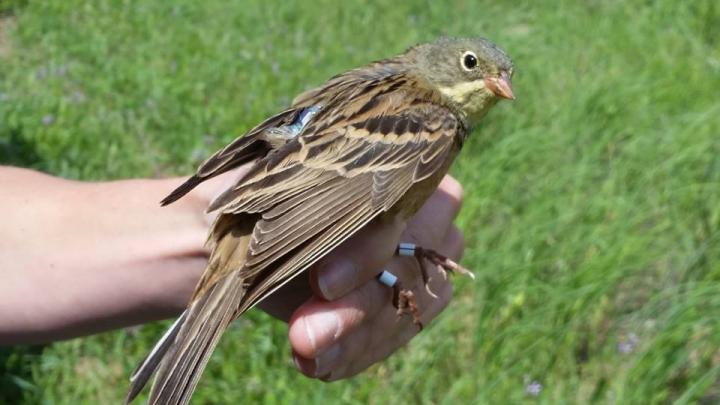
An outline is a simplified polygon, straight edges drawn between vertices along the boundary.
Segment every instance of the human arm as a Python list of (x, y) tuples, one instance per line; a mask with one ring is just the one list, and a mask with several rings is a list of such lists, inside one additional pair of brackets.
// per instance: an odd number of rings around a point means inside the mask
[[(206, 252), (203, 246), (210, 220), (203, 212), (209, 201), (234, 179), (225, 176), (208, 181), (186, 197), (163, 209), (156, 203), (184, 179), (133, 180), (93, 183), (70, 181), (23, 169), (0, 167), (0, 185), (3, 191), (0, 207), (7, 213), (4, 226), (0, 228), (0, 270), (3, 280), (0, 286), (0, 344), (37, 343), (74, 337), (177, 315), (183, 309), (206, 263)], [(457, 260), (462, 250), (462, 234), (450, 224), (460, 207), (462, 191), (456, 181), (446, 179), (433, 197), (407, 227), (402, 223), (371, 225), (334, 252), (311, 271), (310, 284), (315, 292), (301, 279), (266, 300), (260, 307), (290, 323), (290, 340), (299, 369), (307, 375), (336, 379), (354, 374), (388, 355), (412, 337), (418, 330), (406, 318), (398, 323), (390, 302), (390, 292), (373, 278), (382, 269), (389, 268), (410, 285), (418, 280), (415, 264), (407, 259), (393, 258), (394, 248), (404, 231), (403, 241), (416, 241), (425, 246), (435, 248)], [(426, 323), (444, 308), (451, 296), (450, 284), (440, 277), (434, 277), (432, 285), (439, 298), (433, 299), (421, 294), (420, 305)], [(383, 342), (371, 356), (354, 349), (368, 345), (367, 338)], [(352, 272), (343, 276), (341, 270), (350, 261)], [(319, 287), (320, 273), (327, 276), (325, 288)], [(323, 370), (328, 368), (335, 370), (331, 377)]]

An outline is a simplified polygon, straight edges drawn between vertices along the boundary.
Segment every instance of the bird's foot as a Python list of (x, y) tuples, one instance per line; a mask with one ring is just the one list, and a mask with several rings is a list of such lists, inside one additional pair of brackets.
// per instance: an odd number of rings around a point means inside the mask
[(417, 325), (422, 331), (423, 325), (420, 319), (419, 307), (418, 307), (415, 295), (412, 290), (408, 289), (402, 288), (401, 284), (397, 277), (388, 271), (384, 271), (377, 276), (378, 281), (386, 286), (391, 287), (393, 292), (392, 303), (397, 310), (398, 317), (402, 316), (409, 313), (413, 318), (413, 323)]
[(417, 304), (415, 295), (412, 290), (402, 288), (398, 282), (393, 287), (393, 304), (397, 311), (398, 317), (408, 314), (412, 315), (413, 323), (418, 326), (421, 331), (423, 329), (423, 325), (420, 319), (419, 309)]
[[(428, 294), (434, 298), (439, 298), (431, 289), (429, 285), (431, 280), (426, 264), (427, 261), (438, 267), (443, 277), (447, 278), (447, 273), (457, 273), (475, 278), (472, 272), (445, 256), (431, 249), (426, 249), (411, 243), (399, 243), (397, 250), (397, 254), (401, 256), (415, 257), (418, 262), (423, 283)], [(397, 311), (398, 317), (409, 313), (413, 318), (413, 323), (417, 325), (422, 331), (423, 325), (420, 319), (420, 315), (415, 294), (412, 290), (403, 288), (400, 283), (397, 277), (388, 271), (384, 271), (377, 276), (380, 282), (392, 288), (393, 292), (392, 302)]]
[(430, 278), (425, 263), (427, 261), (437, 266), (441, 271), (442, 276), (447, 278), (447, 273), (457, 273), (468, 276), (474, 280), (475, 278), (474, 274), (464, 267), (445, 256), (440, 254), (434, 250), (430, 249), (426, 249), (411, 243), (399, 243), (397, 253), (402, 256), (410, 256), (415, 257), (418, 261), (424, 285), (426, 290), (434, 299), (438, 297), (429, 287)]

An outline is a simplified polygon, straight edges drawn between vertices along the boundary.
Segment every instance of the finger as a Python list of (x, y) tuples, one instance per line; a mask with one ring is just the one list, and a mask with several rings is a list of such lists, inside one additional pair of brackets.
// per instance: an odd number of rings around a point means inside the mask
[(371, 318), (384, 307), (390, 305), (390, 294), (385, 286), (375, 281), (371, 281), (350, 293), (334, 301), (326, 301), (320, 298), (313, 297), (297, 309), (290, 320), (289, 325), (289, 339), (294, 352), (305, 358), (312, 359), (317, 357), (335, 343), (354, 331), (366, 319)]
[[(406, 345), (410, 340), (420, 332), (419, 328), (414, 324), (409, 316), (398, 317), (394, 308), (386, 308), (374, 318), (372, 323), (363, 328), (364, 333), (353, 334), (337, 345), (342, 354), (334, 364), (324, 364), (325, 359), (318, 359), (318, 375), (325, 381), (332, 381), (350, 377), (359, 373), (376, 363), (385, 359), (399, 348)], [(438, 300), (427, 296), (423, 299), (421, 319), (424, 325), (428, 325), (448, 304), (452, 296), (452, 287), (450, 283), (444, 283), (444, 287), (438, 293)], [(395, 333), (387, 333), (390, 329)], [(336, 351), (332, 347), (329, 351)], [(435, 285), (436, 289), (441, 288)]]
[(448, 232), (442, 247), (437, 250), (441, 253), (454, 261), (458, 262), (462, 259), (465, 246), (464, 237), (463, 233), (457, 226), (453, 225)]
[[(391, 301), (393, 291), (373, 278), (360, 287), (334, 301), (327, 301), (321, 298), (314, 297), (304, 304), (294, 313), (289, 325), (289, 338), (295, 357), (296, 366), (306, 375), (318, 377), (323, 368), (318, 365), (336, 364), (355, 354), (356, 347), (350, 348), (349, 352), (336, 355), (337, 343), (343, 341), (349, 336), (362, 340), (367, 331), (366, 322), (375, 318), (377, 313), (389, 309), (395, 311)], [(397, 276), (408, 287), (415, 285), (419, 276), (416, 259), (395, 256), (384, 267)]]
[(380, 271), (383, 264), (387, 262), (394, 256), (400, 236), (405, 227), (404, 222), (394, 219), (389, 221), (385, 220), (375, 221), (348, 240), (320, 261), (310, 273), (311, 286), (317, 295), (328, 300), (333, 300), (344, 295), (374, 278)]
[(456, 206), (455, 205), (456, 210), (452, 219), (456, 217), (459, 210), (462, 205), (464, 198), (464, 191), (462, 186), (460, 182), (451, 175), (445, 175), (438, 187), (438, 189), (449, 196), (455, 200)]
[(408, 223), (403, 241), (408, 240), (419, 244), (425, 247), (436, 247), (442, 243), (454, 220), (458, 214), (462, 205), (463, 197), (462, 186), (453, 178), (447, 175), (442, 181), (438, 188), (413, 218)]
[(287, 323), (293, 314), (299, 307), (310, 299), (313, 295), (308, 283), (308, 274), (303, 274), (294, 278), (271, 295), (259, 303), (258, 307), (272, 316)]
[[(413, 324), (410, 316), (398, 316), (396, 309), (391, 305), (392, 290), (374, 280), (357, 290), (333, 302), (328, 302), (318, 299), (312, 300), (297, 312), (307, 312), (294, 317), (290, 327), (290, 339), (294, 354), (295, 363), (300, 371), (311, 377), (325, 378), (327, 373), (334, 370), (332, 378), (342, 378), (343, 374), (337, 374), (337, 368), (348, 368), (350, 363), (356, 363), (358, 358), (364, 358), (366, 366), (380, 359), (376, 356), (368, 357), (367, 348), (379, 345), (381, 340), (393, 347), (397, 348), (407, 340), (397, 343), (397, 334), (407, 329), (418, 331), (418, 326)], [(430, 285), (434, 292), (439, 294), (438, 298), (431, 297), (425, 290), (418, 273), (417, 262), (410, 258), (395, 257), (385, 268), (399, 277), (403, 286), (416, 290), (418, 306), (422, 312), (421, 319), (424, 324), (428, 324), (447, 304), (452, 294), (452, 287), (437, 268), (430, 269)], [(448, 245), (441, 248), (446, 251), (452, 250)]]

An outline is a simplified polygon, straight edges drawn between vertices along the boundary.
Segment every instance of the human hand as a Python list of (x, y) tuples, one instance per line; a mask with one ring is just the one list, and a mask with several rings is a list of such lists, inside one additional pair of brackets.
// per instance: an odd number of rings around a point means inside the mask
[(294, 282), (267, 299), (261, 306), (270, 313), (289, 320), (289, 336), (296, 365), (304, 375), (329, 381), (350, 377), (386, 358), (416, 335), (420, 329), (413, 324), (411, 315), (398, 316), (392, 304), (392, 290), (377, 281), (376, 276), (384, 269), (399, 277), (404, 288), (412, 289), (416, 295), (422, 323), (426, 325), (446, 307), (452, 296), (452, 285), (435, 266), (427, 264), (430, 274), (429, 288), (439, 297), (433, 298), (425, 291), (416, 259), (396, 256), (395, 252), (398, 242), (408, 242), (434, 249), (456, 261), (460, 259), (463, 249), (463, 235), (452, 223), (462, 205), (462, 188), (456, 180), (447, 175), (437, 190), (417, 214), (408, 223), (372, 224), (350, 239), (315, 266), (310, 272), (309, 281), (314, 294), (308, 300), (307, 282), (303, 280)]

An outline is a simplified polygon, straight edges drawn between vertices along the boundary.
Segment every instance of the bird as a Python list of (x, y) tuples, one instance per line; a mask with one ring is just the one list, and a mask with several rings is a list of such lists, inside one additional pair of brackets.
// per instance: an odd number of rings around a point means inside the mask
[[(210, 203), (207, 212), (218, 212), (208, 236), (209, 260), (186, 308), (133, 373), (125, 403), (131, 402), (155, 374), (149, 397), (149, 404), (187, 404), (223, 331), (234, 320), (307, 269), (370, 222), (412, 218), (436, 188), (475, 126), (500, 99), (515, 99), (511, 84), (514, 66), (508, 54), (488, 39), (479, 37), (459, 38), (444, 37), (414, 46), (397, 56), (377, 61), (334, 76), (321, 85), (298, 95), (287, 109), (267, 119), (210, 156), (191, 177), (162, 200), (163, 207), (179, 199), (202, 182), (243, 165), (251, 167), (236, 182)], [(409, 252), (421, 261), (427, 260), (450, 272), (465, 269), (436, 252), (412, 245)], [(412, 291), (402, 289), (394, 285), (393, 305), (415, 310)], [(397, 252), (409, 250), (406, 243)]]

